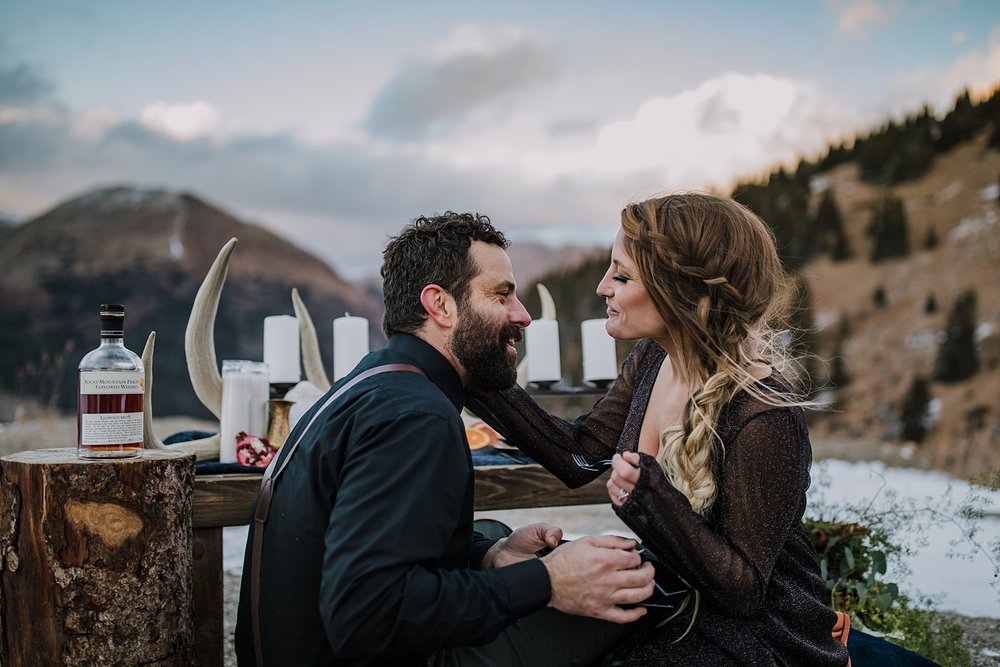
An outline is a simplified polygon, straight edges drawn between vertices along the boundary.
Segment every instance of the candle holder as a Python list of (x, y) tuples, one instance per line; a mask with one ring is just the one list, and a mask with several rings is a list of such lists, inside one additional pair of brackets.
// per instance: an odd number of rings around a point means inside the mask
[(268, 427), (267, 438), (270, 445), (276, 449), (280, 449), (289, 435), (290, 429), (289, 411), (294, 402), (282, 399), (271, 398), (268, 402), (270, 417), (270, 422)]
[(546, 391), (550, 391), (560, 381), (554, 380), (533, 380), (528, 383), (528, 386), (534, 388)]

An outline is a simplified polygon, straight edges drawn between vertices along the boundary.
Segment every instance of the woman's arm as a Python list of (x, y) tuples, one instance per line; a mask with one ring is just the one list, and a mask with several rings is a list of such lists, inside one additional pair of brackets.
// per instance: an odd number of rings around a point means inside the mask
[(571, 488), (582, 486), (599, 475), (598, 471), (583, 470), (573, 463), (570, 454), (575, 451), (590, 461), (609, 458), (616, 450), (629, 410), (644, 348), (655, 343), (644, 341), (635, 346), (623, 363), (621, 373), (604, 396), (597, 401), (589, 412), (571, 422), (551, 415), (544, 410), (520, 387), (498, 392), (480, 392), (470, 388), (467, 392), (466, 403), (467, 408), (501, 433), (507, 441), (516, 446), (540, 463)]
[(614, 510), (657, 556), (669, 563), (721, 609), (735, 616), (750, 614), (761, 607), (775, 562), (791, 532), (802, 521), (811, 455), (807, 434), (800, 414), (796, 409), (776, 408), (759, 413), (744, 426), (728, 444), (720, 482), (720, 494), (710, 520), (692, 511), (686, 498), (670, 484), (656, 460), (648, 455), (640, 455), (640, 480), (625, 502)]

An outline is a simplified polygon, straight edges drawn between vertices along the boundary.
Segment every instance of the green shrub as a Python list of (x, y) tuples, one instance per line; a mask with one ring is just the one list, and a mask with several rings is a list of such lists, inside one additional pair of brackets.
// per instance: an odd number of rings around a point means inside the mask
[(877, 520), (871, 526), (818, 519), (805, 519), (806, 527), (815, 548), (821, 574), (829, 591), (831, 608), (850, 614), (853, 622), (944, 665), (966, 667), (971, 664), (971, 656), (963, 643), (964, 633), (959, 625), (935, 612), (927, 606), (919, 606), (900, 592), (897, 584), (884, 579), (891, 558), (906, 550), (890, 540), (891, 530)]
[(895, 629), (894, 619), (887, 613), (900, 596), (897, 584), (882, 581), (881, 577), (886, 574), (888, 557), (898, 552), (899, 548), (883, 539), (880, 533), (858, 524), (808, 519), (806, 523), (816, 552), (821, 574), (830, 593), (831, 606), (836, 610), (847, 612), (866, 627), (882, 632), (890, 632)]
[(953, 667), (969, 667), (971, 663), (971, 655), (963, 644), (964, 632), (959, 624), (927, 607), (922, 608), (910, 605), (900, 607), (897, 622), (900, 633), (905, 639), (904, 645), (911, 650), (931, 658), (942, 665)]

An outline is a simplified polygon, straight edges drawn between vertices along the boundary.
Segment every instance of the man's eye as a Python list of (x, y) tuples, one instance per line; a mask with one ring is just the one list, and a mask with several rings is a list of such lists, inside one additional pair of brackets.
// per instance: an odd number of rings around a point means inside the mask
[(617, 274), (613, 276), (613, 280), (623, 283), (627, 283), (629, 279), (628, 277), (622, 274)]

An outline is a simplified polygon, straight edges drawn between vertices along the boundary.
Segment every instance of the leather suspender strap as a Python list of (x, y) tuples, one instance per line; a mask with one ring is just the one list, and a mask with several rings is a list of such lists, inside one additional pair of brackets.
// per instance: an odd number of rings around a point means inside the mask
[(427, 376), (419, 367), (409, 364), (394, 363), (374, 367), (358, 374), (332, 394), (315, 413), (304, 429), (300, 430), (296, 439), (290, 446), (286, 445), (287, 451), (281, 459), (281, 467), (276, 467), (279, 457), (275, 456), (265, 471), (262, 481), (255, 511), (251, 558), (251, 579), (250, 583), (251, 603), (251, 617), (255, 656), (257, 667), (263, 667), (262, 643), (260, 629), (260, 574), (264, 525), (267, 520), (275, 482), (277, 478), (287, 466), (303, 436), (322, 413), (343, 394), (359, 382), (375, 375), (387, 372), (413, 372)]

